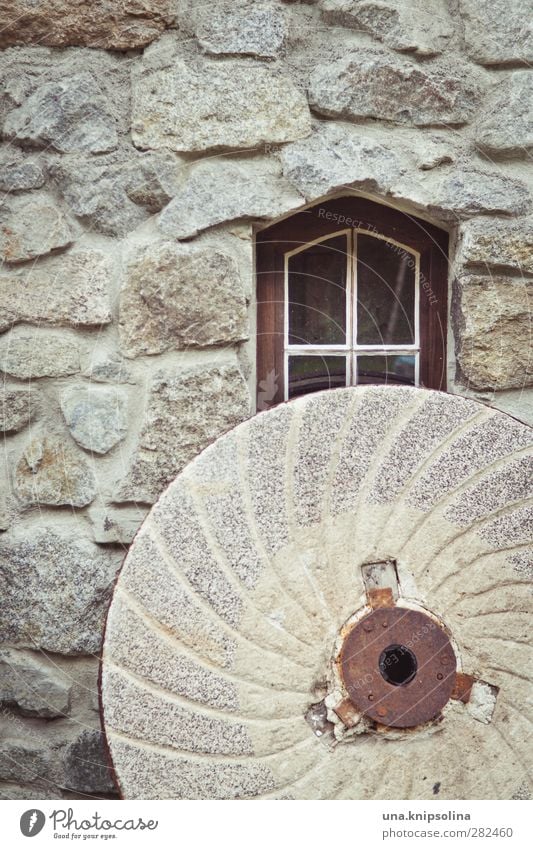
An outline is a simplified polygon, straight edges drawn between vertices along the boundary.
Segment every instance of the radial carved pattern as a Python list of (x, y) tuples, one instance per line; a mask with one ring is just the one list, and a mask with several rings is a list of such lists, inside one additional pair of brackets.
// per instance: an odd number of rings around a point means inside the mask
[[(508, 798), (526, 793), (531, 717), (526, 714), (532, 662), (527, 643), (531, 608), (531, 435), (527, 426), (489, 408), (455, 396), (408, 388), (362, 387), (310, 395), (252, 418), (226, 435), (195, 459), (164, 493), (139, 532), (119, 578), (108, 619), (102, 673), (102, 694), (105, 728), (118, 779), (125, 798), (436, 798)], [(367, 732), (331, 750), (313, 733), (305, 717), (310, 705), (322, 699), (339, 628), (365, 603), (361, 564), (394, 557), (404, 598), (435, 610), (450, 629), (464, 670), (500, 688), (491, 723), (478, 722), (461, 702), (449, 702), (437, 730), (411, 732), (396, 740)]]

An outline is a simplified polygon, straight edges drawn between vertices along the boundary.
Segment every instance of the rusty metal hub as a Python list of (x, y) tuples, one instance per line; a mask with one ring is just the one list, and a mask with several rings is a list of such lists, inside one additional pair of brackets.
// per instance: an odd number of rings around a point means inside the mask
[(398, 607), (379, 607), (354, 625), (345, 637), (339, 656), (340, 673), (345, 687), (351, 701), (361, 713), (381, 724), (398, 728), (417, 726), (435, 718), (450, 698), (456, 682), (456, 658), (447, 634), (433, 619), (419, 611)]

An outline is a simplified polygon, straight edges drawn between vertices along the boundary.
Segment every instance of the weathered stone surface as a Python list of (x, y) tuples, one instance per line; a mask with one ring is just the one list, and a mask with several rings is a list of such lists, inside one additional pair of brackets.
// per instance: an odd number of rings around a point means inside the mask
[(0, 703), (6, 706), (16, 708), (17, 712), (27, 716), (50, 718), (68, 715), (70, 711), (71, 686), (58, 675), (55, 667), (45, 663), (37, 656), (33, 656), (26, 652), (5, 648), (0, 651)]
[(58, 334), (53, 331), (35, 330), (31, 332), (16, 328), (0, 340), (0, 370), (6, 374), (19, 379), (24, 379), (48, 377), (61, 377), (77, 373), (80, 369), (80, 355), (77, 340)]
[(94, 229), (107, 235), (124, 236), (153, 214), (163, 208), (178, 191), (182, 181), (180, 160), (173, 153), (162, 151), (141, 153), (135, 150), (123, 150), (115, 154), (96, 158), (88, 156), (70, 157), (55, 162), (50, 170), (55, 182), (72, 211)]
[(126, 356), (133, 357), (143, 354), (157, 354), (169, 349), (182, 349), (234, 342), (247, 338), (246, 301), (237, 265), (233, 257), (211, 247), (194, 248), (164, 243), (150, 246), (140, 251), (129, 265), (120, 298), (120, 321), (121, 349)]
[(50, 195), (38, 192), (29, 196), (13, 196), (5, 200), (0, 207), (0, 259), (8, 263), (18, 263), (44, 255), (71, 244), (76, 233), (62, 211)]
[(65, 787), (70, 790), (83, 793), (116, 794), (116, 788), (112, 778), (111, 772), (107, 764), (107, 760), (102, 731), (96, 730), (84, 730), (75, 741), (66, 748), (64, 755)]
[(94, 382), (103, 383), (135, 384), (136, 381), (129, 368), (126, 362), (117, 357), (109, 356), (98, 357), (99, 350), (97, 345), (94, 352), (94, 357), (85, 371), (83, 372), (83, 376)]
[(105, 454), (125, 437), (128, 428), (127, 411), (127, 400), (123, 390), (109, 387), (75, 386), (66, 389), (60, 396), (61, 409), (70, 432), (75, 441), (87, 450), (97, 454)]
[(168, 0), (116, 0), (111, 4), (105, 0), (93, 0), (89, 3), (73, 3), (62, 0), (46, 0), (37, 4), (32, 0), (1, 0), (0, 5), (0, 18), (2, 25), (0, 36), (0, 46), (32, 44), (59, 47), (77, 45), (115, 50), (127, 50), (144, 46), (156, 38), (172, 20), (172, 3)]
[(521, 388), (533, 382), (533, 365), (531, 361), (531, 300), (533, 296), (533, 282), (519, 278), (507, 278), (495, 275), (487, 276), (466, 275), (459, 278), (455, 295), (456, 354), (464, 382), (476, 389), (500, 389)]
[(430, 206), (462, 216), (482, 214), (522, 214), (528, 211), (530, 206), (530, 194), (523, 182), (494, 172), (484, 172), (473, 169), (462, 169), (458, 168), (448, 172), (434, 192), (434, 202), (430, 202)]
[(526, 158), (533, 149), (533, 71), (520, 71), (512, 74), (505, 78), (486, 99), (476, 125), (476, 144), (482, 150), (494, 156), (509, 156)]
[(296, 208), (303, 203), (303, 198), (281, 177), (279, 163), (273, 160), (262, 159), (256, 160), (230, 161), (222, 158), (199, 163), (191, 168), (190, 175), (184, 187), (162, 212), (158, 221), (159, 228), (167, 238), (187, 239), (195, 236), (200, 231), (217, 224), (240, 218), (272, 218)]
[(0, 612), (0, 631), (1, 639), (14, 645), (72, 655), (98, 653), (102, 639), (103, 621), (111, 589), (119, 563), (117, 559), (87, 543), (77, 543), (50, 531), (40, 530), (31, 536), (26, 530), (24, 540), (4, 540), (0, 544), (0, 574), (3, 588), (3, 602)]
[(223, 63), (207, 59), (196, 64), (175, 60), (170, 67), (137, 73), (133, 78), (132, 135), (134, 144), (140, 148), (167, 148), (180, 152), (226, 149), (245, 149), (254, 148), (268, 142), (274, 143), (291, 141), (306, 136), (310, 131), (310, 114), (305, 96), (290, 79), (261, 66), (250, 62), (229, 60)]
[(398, 157), (398, 150), (392, 151), (375, 135), (367, 134), (349, 125), (328, 123), (318, 127), (310, 138), (285, 146), (281, 154), (284, 175), (297, 190), (310, 200), (346, 186), (386, 193), (405, 169), (405, 163)]
[(138, 511), (133, 515), (125, 510), (108, 508), (104, 509), (91, 510), (90, 519), (92, 525), (94, 542), (101, 544), (118, 544), (127, 545), (132, 542), (145, 516), (145, 511)]
[(60, 152), (86, 151), (92, 153), (100, 153), (112, 150), (118, 145), (116, 122), (108, 102), (97, 81), (91, 74), (83, 72), (69, 78), (45, 83), (37, 88), (20, 107), (12, 111), (5, 120), (3, 130), (4, 136), (19, 144), (40, 147), (51, 147)]
[(27, 781), (31, 782), (37, 779), (46, 777), (50, 767), (50, 755), (43, 740), (37, 742), (31, 739), (13, 737), (13, 739), (2, 741), (2, 757), (0, 761), (0, 779), (11, 781)]
[(151, 386), (138, 446), (128, 473), (120, 485), (115, 500), (152, 503), (166, 485), (188, 461), (218, 436), (248, 416), (250, 408), (250, 400), (244, 379), (235, 365), (218, 365), (211, 362), (204, 365), (156, 375)]
[(9, 146), (0, 149), (0, 191), (5, 192), (22, 191), (39, 188), (45, 183), (45, 174), (42, 166), (35, 156), (26, 156), (16, 148)]
[(39, 409), (36, 397), (36, 390), (29, 388), (8, 388), (4, 385), (0, 387), (0, 431), (4, 433), (16, 432), (27, 426), (34, 418)]
[(372, 118), (417, 126), (463, 124), (472, 117), (479, 100), (479, 87), (462, 66), (448, 66), (437, 61), (429, 65), (418, 65), (407, 59), (394, 57), (382, 52), (364, 49), (333, 62), (321, 64), (311, 73), (309, 87), (309, 103), (315, 111), (328, 117), (349, 119)]
[(529, 63), (533, 61), (533, 30), (530, 25), (533, 14), (533, 3), (529, 0), (521, 0), (520, 4), (512, 0), (459, 0), (459, 10), (464, 23), (466, 48), (471, 58), (484, 65), (495, 65), (517, 63)]
[(14, 486), (15, 492), (23, 506), (40, 505), (82, 507), (90, 503), (96, 495), (96, 482), (92, 471), (84, 458), (64, 440), (51, 436), (34, 438), (25, 449), (15, 469), (14, 478)]
[(59, 258), (54, 258), (20, 272), (0, 276), (0, 332), (8, 329), (13, 325), (20, 322), (42, 325), (98, 326), (110, 322), (109, 290), (111, 282), (111, 266), (109, 261), (100, 251), (80, 250)]
[(525, 273), (533, 273), (533, 222), (527, 219), (514, 221), (503, 219), (498, 220), (474, 219), (463, 224), (461, 228), (462, 239), (459, 251), (459, 261), (466, 266), (481, 266), (496, 267), (500, 266), (518, 270)]
[(422, 4), (416, 0), (338, 0), (320, 0), (319, 4), (324, 20), (329, 23), (342, 25), (359, 30), (365, 30), (390, 47), (398, 51), (412, 52), (425, 56), (437, 55), (445, 50), (454, 30), (452, 21), (443, 3), (439, 0), (430, 0)]
[(283, 10), (272, 3), (243, 0), (232, 2), (224, 2), (206, 6), (198, 5), (192, 8), (195, 34), (201, 46), (206, 52), (214, 54), (244, 54), (268, 58), (276, 57), (282, 47), (286, 32)]

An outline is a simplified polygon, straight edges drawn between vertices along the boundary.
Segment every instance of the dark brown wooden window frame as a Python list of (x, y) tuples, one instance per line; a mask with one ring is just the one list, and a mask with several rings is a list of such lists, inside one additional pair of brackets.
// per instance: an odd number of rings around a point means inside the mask
[(332, 237), (348, 228), (352, 228), (402, 244), (420, 254), (420, 287), (419, 310), (420, 350), (419, 386), (446, 391), (446, 355), (448, 300), (448, 251), (449, 237), (447, 232), (422, 219), (390, 206), (359, 196), (344, 195), (326, 200), (258, 231), (256, 235), (257, 325), (257, 379), (259, 383), (275, 373), (269, 407), (285, 400), (284, 336), (285, 328), (285, 255), (324, 236)]

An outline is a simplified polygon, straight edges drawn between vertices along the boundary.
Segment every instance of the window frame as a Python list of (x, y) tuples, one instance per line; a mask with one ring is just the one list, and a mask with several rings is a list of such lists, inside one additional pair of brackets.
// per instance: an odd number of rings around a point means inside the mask
[[(351, 263), (355, 255), (351, 241), (354, 231), (387, 240), (415, 255), (417, 266), (415, 280), (415, 345), (356, 345), (356, 339), (346, 340), (345, 353), (353, 352), (348, 360), (350, 373), (353, 369), (357, 353), (378, 353), (390, 350), (391, 354), (419, 350), (417, 361), (418, 386), (446, 390), (446, 352), (448, 305), (448, 233), (423, 219), (365, 197), (344, 195), (319, 203), (256, 232), (257, 350), (257, 378), (259, 383), (274, 372), (275, 380), (269, 381), (274, 395), (270, 402), (272, 406), (286, 400), (287, 374), (288, 310), (287, 271), (288, 257), (324, 240), (347, 234), (350, 249), (347, 263)], [(333, 355), (341, 351), (342, 345), (322, 346), (295, 346), (294, 354), (316, 354)], [(354, 332), (356, 317), (346, 312), (347, 329)], [(349, 275), (356, 281), (356, 269), (348, 268)]]

